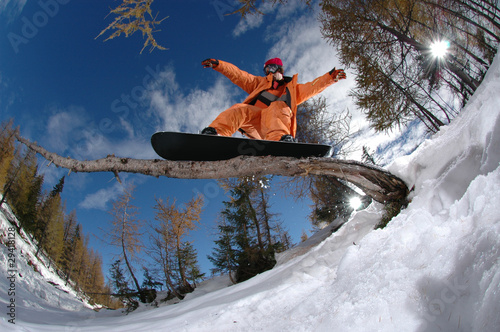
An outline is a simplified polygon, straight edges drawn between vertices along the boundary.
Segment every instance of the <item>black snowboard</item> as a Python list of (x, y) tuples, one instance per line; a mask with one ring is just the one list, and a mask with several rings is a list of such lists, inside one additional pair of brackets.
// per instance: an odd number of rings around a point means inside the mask
[(323, 157), (331, 155), (332, 147), (328, 145), (302, 143), (282, 142), (263, 140), (255, 140), (243, 138), (229, 137), (184, 133), (171, 132), (157, 132), (152, 136), (151, 141), (153, 147), (156, 153), (163, 158), (168, 160), (185, 161), (210, 161), (225, 160), (240, 156), (265, 156), (269, 155), (276, 156), (282, 156), (299, 158), (312, 157)]

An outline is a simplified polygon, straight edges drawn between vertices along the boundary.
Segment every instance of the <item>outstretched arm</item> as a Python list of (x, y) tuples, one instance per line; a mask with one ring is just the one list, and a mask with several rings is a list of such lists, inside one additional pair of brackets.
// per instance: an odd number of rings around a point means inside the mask
[(298, 84), (297, 89), (297, 104), (301, 104), (310, 98), (321, 92), (329, 86), (337, 82), (342, 79), (346, 79), (346, 75), (343, 69), (339, 69), (333, 68), (331, 71), (321, 76), (310, 82), (302, 84)]
[(204, 68), (212, 68), (217, 71), (221, 73), (225, 76), (231, 80), (231, 82), (243, 89), (246, 92), (250, 94), (252, 92), (259, 86), (260, 80), (265, 79), (264, 77), (255, 76), (247, 72), (240, 69), (234, 65), (230, 63), (221, 60), (211, 59), (207, 59), (201, 62)]

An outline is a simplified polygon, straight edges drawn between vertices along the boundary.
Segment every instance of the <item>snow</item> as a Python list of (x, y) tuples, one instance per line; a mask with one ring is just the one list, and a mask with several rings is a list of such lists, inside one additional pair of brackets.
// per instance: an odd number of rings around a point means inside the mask
[[(230, 286), (227, 278), (220, 277), (211, 282), (206, 282), (180, 303), (152, 308), (142, 308), (128, 315), (104, 310), (96, 313), (70, 295), (56, 289), (20, 260), (20, 249), (27, 252), (20, 242), (17, 250), (19, 270), (23, 276), (16, 279), (16, 325), (9, 324), (6, 313), (8, 281), (4, 276), (0, 281), (0, 296), (3, 308), (0, 330), (21, 331), (250, 331), (463, 331), (500, 332), (500, 211), (498, 205), (500, 191), (500, 60), (497, 56), (482, 84), (461, 113), (452, 123), (423, 143), (410, 155), (398, 158), (388, 166), (389, 171), (403, 178), (412, 189), (411, 203), (382, 230), (372, 230), (382, 214), (382, 206), (376, 203), (356, 213), (335, 233), (329, 228), (313, 237), (306, 243), (280, 256), (276, 267), (241, 284)], [(6, 261), (6, 247), (2, 245), (2, 262)], [(2, 216), (2, 232), (8, 224)], [(7, 267), (5, 263), (0, 268), (5, 276)]]

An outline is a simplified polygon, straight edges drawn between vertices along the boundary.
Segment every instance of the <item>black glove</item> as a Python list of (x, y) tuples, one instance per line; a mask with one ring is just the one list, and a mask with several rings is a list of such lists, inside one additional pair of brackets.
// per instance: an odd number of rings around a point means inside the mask
[(343, 69), (336, 69), (335, 67), (328, 73), (331, 75), (335, 82), (337, 82), (341, 79), (346, 79), (346, 74)]
[(217, 59), (213, 59), (209, 58), (207, 59), (202, 61), (202, 66), (205, 68), (216, 68), (218, 66), (219, 62)]

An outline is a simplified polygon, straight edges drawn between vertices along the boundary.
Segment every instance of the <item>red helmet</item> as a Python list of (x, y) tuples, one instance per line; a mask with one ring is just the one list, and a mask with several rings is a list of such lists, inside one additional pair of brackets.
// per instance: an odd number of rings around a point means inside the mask
[(279, 58), (272, 58), (265, 62), (264, 67), (265, 67), (270, 64), (275, 64), (279, 66), (283, 66), (282, 60)]
[(283, 64), (281, 59), (279, 58), (272, 58), (265, 62), (264, 67), (264, 72), (266, 75), (271, 72), (272, 73), (274, 73), (279, 70), (279, 71), (283, 73)]

